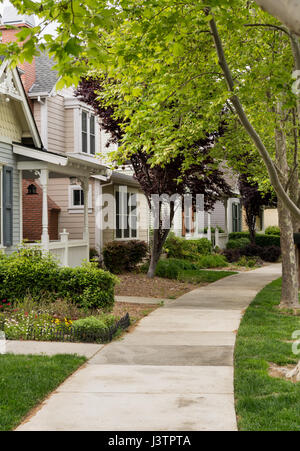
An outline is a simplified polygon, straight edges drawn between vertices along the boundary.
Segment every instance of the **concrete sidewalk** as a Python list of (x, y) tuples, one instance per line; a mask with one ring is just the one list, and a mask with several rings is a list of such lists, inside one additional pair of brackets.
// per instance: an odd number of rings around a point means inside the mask
[(129, 430), (172, 431), (237, 430), (233, 390), (233, 353), (236, 334), (243, 311), (264, 286), (281, 275), (281, 265), (277, 264), (228, 277), (210, 285), (197, 289), (158, 309), (142, 320), (136, 328), (121, 341), (106, 345), (90, 359), (88, 363), (69, 378), (46, 400), (33, 416), (19, 426), (16, 430), (89, 430), (120, 431)]

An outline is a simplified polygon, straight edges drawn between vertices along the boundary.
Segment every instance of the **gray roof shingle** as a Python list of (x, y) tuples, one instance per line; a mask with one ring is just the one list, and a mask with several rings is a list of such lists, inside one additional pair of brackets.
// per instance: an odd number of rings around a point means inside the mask
[(53, 70), (53, 67), (55, 64), (54, 60), (44, 53), (40, 52), (40, 54), (35, 57), (36, 74), (36, 78), (35, 82), (29, 90), (29, 94), (46, 93), (50, 93), (54, 87), (59, 77), (57, 71)]

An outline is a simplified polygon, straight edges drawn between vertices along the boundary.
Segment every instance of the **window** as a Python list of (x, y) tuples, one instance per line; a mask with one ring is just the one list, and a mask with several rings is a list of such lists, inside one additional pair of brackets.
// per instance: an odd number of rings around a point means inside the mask
[(128, 192), (126, 187), (121, 187), (116, 193), (116, 238), (120, 239), (124, 239), (137, 238), (137, 194)]
[[(84, 207), (84, 192), (80, 185), (70, 185), (69, 188), (69, 209), (78, 210), (83, 211)], [(92, 195), (91, 186), (89, 186), (88, 203), (88, 208), (92, 210)]]
[(34, 184), (30, 184), (27, 188), (27, 195), (32, 195), (37, 194), (37, 189), (35, 185)]
[(241, 207), (240, 203), (238, 203), (234, 202), (233, 204), (232, 202), (232, 231), (235, 232), (240, 232), (242, 228), (241, 225)]
[(88, 154), (95, 155), (96, 149), (96, 120), (95, 116), (85, 111), (82, 111), (81, 126), (81, 134), (82, 148), (82, 152)]

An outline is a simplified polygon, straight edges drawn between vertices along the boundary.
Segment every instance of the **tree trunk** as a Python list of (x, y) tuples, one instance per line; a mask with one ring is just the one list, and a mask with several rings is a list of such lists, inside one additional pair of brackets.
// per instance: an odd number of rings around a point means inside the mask
[(266, 11), (277, 18), (291, 30), (300, 37), (300, 0), (256, 0), (256, 4), (257, 3)]
[[(298, 271), (296, 258), (296, 254), (293, 235), (294, 231), (293, 216), (282, 200), (278, 197), (278, 214), (281, 237), (282, 267), (282, 290), (280, 307), (296, 308), (300, 308), (298, 296), (298, 291), (299, 287), (298, 280)], [(279, 118), (278, 127), (275, 131), (276, 151), (276, 158), (278, 167), (285, 176), (281, 175), (281, 183), (286, 185), (288, 181), (289, 168), (287, 161), (287, 153), (286, 138), (283, 127), (282, 118), (281, 105), (278, 103), (277, 111)]]
[(159, 205), (159, 209), (158, 213), (159, 217), (159, 222), (158, 220), (159, 227), (158, 229), (154, 229), (150, 263), (147, 275), (148, 278), (154, 278), (155, 274), (156, 267), (162, 252), (163, 247), (171, 228), (174, 217), (175, 209), (174, 204), (175, 203), (171, 202), (169, 208), (170, 206), (169, 215), (169, 227), (163, 230), (163, 222), (161, 216), (161, 204)]
[(152, 278), (156, 275), (155, 274), (156, 267), (161, 255), (164, 243), (165, 243), (167, 236), (170, 230), (165, 230), (163, 235), (161, 235), (160, 230), (154, 230), (152, 247), (151, 254), (151, 258), (149, 268), (147, 275), (148, 278)]
[(281, 235), (282, 269), (282, 290), (280, 306), (290, 308), (300, 308), (298, 297), (298, 272), (295, 249), (293, 234), (293, 223), (291, 215), (288, 209), (284, 207), (282, 201), (278, 199), (278, 210), (279, 224)]

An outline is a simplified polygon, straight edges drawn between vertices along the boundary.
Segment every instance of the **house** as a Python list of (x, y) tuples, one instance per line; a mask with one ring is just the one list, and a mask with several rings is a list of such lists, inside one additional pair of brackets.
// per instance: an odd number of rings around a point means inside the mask
[[(242, 230), (242, 210), (240, 202), (238, 184), (238, 177), (233, 172), (223, 165), (222, 169), (224, 178), (230, 187), (233, 194), (232, 197), (225, 196), (222, 200), (216, 202), (213, 210), (209, 212), (197, 213), (194, 206), (185, 206), (180, 203), (177, 206), (174, 217), (174, 223), (172, 229), (177, 236), (192, 239), (205, 237), (213, 241), (214, 245), (224, 248), (228, 240), (229, 233), (234, 232), (238, 232)], [(216, 234), (211, 233), (213, 229), (218, 229)]]
[(1, 178), (0, 189), (0, 244), (1, 250), (7, 253), (14, 251), (23, 240), (24, 218), (29, 211), (23, 209), (23, 181), (29, 179), (35, 182), (30, 188), (33, 192), (36, 184), (40, 186), (41, 210), (42, 216), (38, 246), (45, 250), (49, 250), (60, 258), (61, 262), (67, 264), (72, 261), (77, 262), (89, 256), (88, 228), (88, 219), (87, 210), (85, 214), (84, 227), (82, 238), (76, 241), (69, 240), (65, 233), (61, 233), (61, 240), (50, 243), (48, 223), (48, 187), (50, 183), (59, 183), (60, 178), (71, 177), (81, 177), (86, 187), (90, 176), (95, 175), (108, 178), (109, 173), (106, 167), (93, 162), (86, 163), (76, 156), (70, 156), (48, 151), (44, 148), (39, 131), (27, 98), (21, 79), (22, 70), (10, 68), (7, 60), (2, 59), (0, 69), (0, 174)]
[[(48, 55), (41, 53), (33, 59), (33, 63), (22, 68), (22, 79), (37, 131), (40, 137), (40, 145), (48, 156), (49, 161), (31, 166), (25, 160), (19, 168), (23, 173), (19, 188), (22, 193), (22, 201), (23, 207), (20, 211), (23, 217), (22, 239), (36, 241), (42, 229), (42, 242), (51, 252), (56, 254), (62, 263), (74, 266), (82, 261), (83, 252), (80, 247), (84, 242), (85, 258), (89, 257), (85, 247), (94, 248), (99, 253), (107, 242), (113, 240), (136, 239), (148, 241), (149, 228), (148, 219), (148, 207), (146, 199), (132, 175), (126, 171), (120, 172), (113, 171), (108, 168), (105, 155), (99, 158), (98, 154), (107, 152), (106, 143), (108, 139), (92, 109), (75, 97), (73, 87), (56, 91), (57, 74), (53, 69), (54, 63)], [(4, 7), (1, 29), (3, 43), (14, 39), (15, 30), (9, 29), (5, 25), (13, 25), (19, 28), (34, 26), (33, 18), (19, 15), (13, 6)], [(68, 259), (61, 249), (63, 245), (58, 241), (69, 242)], [(58, 163), (59, 169), (52, 167)], [(67, 172), (66, 167), (73, 169)], [(41, 175), (37, 176), (39, 170)]]

